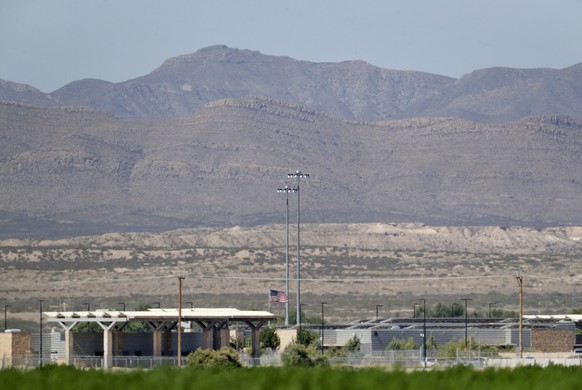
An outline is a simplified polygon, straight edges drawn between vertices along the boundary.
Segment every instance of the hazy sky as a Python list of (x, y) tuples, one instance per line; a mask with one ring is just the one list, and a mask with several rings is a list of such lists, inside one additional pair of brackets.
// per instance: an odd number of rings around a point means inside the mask
[(359, 59), (383, 68), (422, 71), (457, 77), (477, 69), (495, 66), (526, 68), (544, 67), (564, 68), (582, 61), (582, 0), (233, 0), (0, 0), (0, 79), (29, 84), (49, 93), (75, 80), (93, 78), (117, 82), (147, 74), (170, 57), (192, 53), (207, 46), (222, 44), (235, 48), (257, 50), (264, 54), (289, 56), (296, 59), (318, 62), (336, 62)]

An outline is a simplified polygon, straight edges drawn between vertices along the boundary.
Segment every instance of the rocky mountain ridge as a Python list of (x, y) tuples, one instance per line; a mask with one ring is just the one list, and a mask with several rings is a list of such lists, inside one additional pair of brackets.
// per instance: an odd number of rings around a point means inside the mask
[(212, 46), (190, 54), (169, 59), (149, 74), (119, 83), (90, 79), (75, 81), (49, 94), (44, 94), (39, 91), (17, 92), (15, 88), (0, 84), (0, 100), (9, 100), (45, 106), (64, 105), (80, 105), (97, 108), (125, 118), (168, 118), (187, 117), (196, 113), (207, 103), (215, 100), (253, 95), (304, 106), (343, 119), (362, 121), (375, 121), (434, 116), (454, 116), (474, 121), (498, 123), (517, 120), (530, 115), (567, 115), (582, 119), (582, 101), (579, 92), (582, 88), (582, 63), (563, 69), (514, 69), (501, 67), (477, 70), (458, 79), (421, 72), (382, 69), (361, 61), (346, 61), (338, 63), (316, 63), (295, 60), (288, 57), (265, 55), (256, 51), (235, 49), (224, 46)]

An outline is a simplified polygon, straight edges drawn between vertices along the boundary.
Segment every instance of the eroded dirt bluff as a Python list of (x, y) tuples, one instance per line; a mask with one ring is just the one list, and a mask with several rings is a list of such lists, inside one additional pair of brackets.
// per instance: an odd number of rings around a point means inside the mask
[[(301, 224), (301, 245), (313, 247), (341, 247), (377, 250), (417, 250), (449, 252), (525, 254), (530, 253), (565, 253), (574, 254), (582, 252), (582, 226), (541, 228), (489, 226), (485, 227), (469, 226), (461, 227), (431, 226), (419, 223), (370, 223), (368, 224)], [(0, 247), (111, 247), (177, 249), (198, 247), (233, 248), (268, 248), (284, 246), (285, 232), (285, 225), (266, 225), (254, 227), (180, 229), (163, 233), (109, 233), (101, 235), (54, 240), (22, 240), (13, 239), (0, 241)], [(296, 236), (296, 226), (292, 224), (290, 228), (291, 240)]]

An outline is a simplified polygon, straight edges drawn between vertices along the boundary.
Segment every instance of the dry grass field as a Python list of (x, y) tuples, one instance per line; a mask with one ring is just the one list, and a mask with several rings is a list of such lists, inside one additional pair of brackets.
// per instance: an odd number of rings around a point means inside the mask
[[(434, 227), (418, 224), (326, 224), (301, 226), (301, 290), (307, 316), (318, 316), (321, 301), (327, 302), (326, 317), (333, 321), (346, 322), (375, 315), (375, 305), (382, 305), (381, 317), (411, 316), (414, 303), (420, 298), (426, 299), (428, 305), (461, 303), (460, 298), (471, 298), (469, 310), (486, 314), (489, 302), (496, 302), (495, 309), (515, 312), (518, 303), (516, 275), (524, 274), (524, 313), (564, 313), (582, 305), (578, 295), (582, 278), (580, 228), (537, 229), (488, 227)], [(125, 234), (114, 233), (98, 236), (49, 241), (7, 240), (0, 242), (0, 294), (3, 304), (10, 304), (13, 317), (38, 319), (38, 299), (45, 299), (44, 310), (84, 310), (88, 302), (92, 308), (119, 308), (122, 301), (128, 310), (138, 305), (160, 302), (162, 307), (177, 307), (177, 276), (186, 276), (183, 288), (183, 302), (192, 302), (195, 307), (230, 307), (268, 309), (267, 295), (269, 288), (285, 289), (285, 226), (273, 225), (248, 228), (179, 230), (160, 234), (139, 233)], [(295, 306), (296, 282), (295, 226), (291, 226), (289, 259), (291, 307)], [(283, 305), (273, 303), (272, 310), (279, 315), (283, 315)]]

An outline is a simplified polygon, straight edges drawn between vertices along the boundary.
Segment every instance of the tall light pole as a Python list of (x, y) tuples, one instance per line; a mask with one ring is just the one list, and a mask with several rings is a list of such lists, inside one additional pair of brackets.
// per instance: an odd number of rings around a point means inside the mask
[(4, 308), (4, 329), (6, 332), (7, 328), (7, 308), (12, 306), (10, 305), (5, 305)]
[(469, 298), (463, 298), (459, 300), (461, 300), (465, 302), (465, 346), (467, 349), (468, 345), (468, 319), (467, 306), (467, 302), (473, 300)]
[(520, 272), (516, 277), (519, 289), (519, 357), (522, 358), (523, 356), (523, 276)]
[[(285, 251), (285, 292), (288, 298), (289, 294), (289, 192), (297, 192), (297, 189), (293, 189), (286, 185), (285, 187), (277, 189), (277, 193), (285, 193), (286, 197), (286, 228)], [(285, 304), (285, 326), (288, 327), (289, 325), (289, 299)]]
[(43, 308), (42, 303), (46, 300), (42, 299), (39, 299), (40, 309), (39, 307), (40, 313), (40, 325), (39, 329), (40, 337), (39, 360), (39, 364), (42, 368), (43, 363), (42, 359), (43, 357), (43, 336), (42, 332), (43, 324), (43, 317), (42, 319), (43, 313)]
[(489, 310), (488, 314), (489, 318), (492, 318), (492, 312), (491, 308), (493, 304), (494, 305), (497, 303), (495, 302), (490, 302), (489, 305)]
[(425, 367), (426, 365), (426, 303), (425, 299), (419, 299), (423, 304), (423, 360)]
[[(302, 329), (301, 322), (299, 322), (299, 332), (297, 338), (298, 343), (301, 343), (303, 340)], [(306, 305), (307, 304), (300, 304), (299, 307), (298, 313), (297, 313), (299, 318), (302, 310), (302, 307)]]
[(301, 266), (300, 265), (300, 179), (310, 177), (310, 173), (302, 173), (301, 171), (297, 171), (294, 173), (289, 173), (287, 178), (296, 178), (297, 180), (297, 238), (297, 322), (298, 326), (301, 322), (300, 307), (300, 282), (301, 278), (300, 273)]
[(378, 310), (379, 308), (385, 306), (383, 305), (379, 304), (381, 305), (377, 305), (375, 306), (376, 312), (376, 320), (377, 322), (379, 317)]
[(321, 302), (321, 353), (323, 356), (324, 352), (324, 305), (328, 304), (326, 303), (328, 302)]

